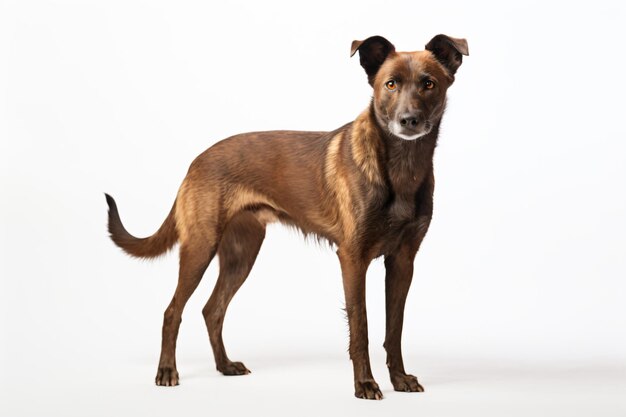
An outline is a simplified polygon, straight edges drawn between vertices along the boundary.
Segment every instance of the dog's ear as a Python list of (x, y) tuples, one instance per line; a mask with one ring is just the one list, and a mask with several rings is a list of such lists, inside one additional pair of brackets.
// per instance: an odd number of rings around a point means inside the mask
[(462, 55), (469, 55), (467, 40), (463, 39), (455, 38), (440, 34), (431, 39), (425, 48), (433, 54), (439, 62), (443, 64), (449, 71), (451, 75), (454, 75), (462, 62)]
[(351, 57), (358, 51), (361, 65), (367, 73), (369, 85), (373, 85), (375, 76), (382, 64), (388, 56), (391, 53), (395, 52), (395, 46), (382, 36), (373, 36), (361, 41), (356, 40), (352, 42), (351, 49)]

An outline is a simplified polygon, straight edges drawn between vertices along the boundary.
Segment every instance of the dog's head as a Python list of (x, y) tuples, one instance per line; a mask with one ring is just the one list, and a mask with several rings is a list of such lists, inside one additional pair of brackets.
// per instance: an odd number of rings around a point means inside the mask
[(455, 74), (462, 62), (462, 55), (468, 55), (468, 46), (466, 40), (453, 38), (443, 35), (436, 35), (426, 46), (425, 51), (407, 52), (396, 52), (392, 43), (380, 36), (374, 36), (362, 41), (353, 41), (351, 51), (351, 56), (359, 52), (360, 62), (367, 74), (369, 83), (374, 89), (373, 104), (378, 123), (396, 137), (407, 140), (414, 140), (428, 134), (444, 113), (447, 89), (453, 83)]

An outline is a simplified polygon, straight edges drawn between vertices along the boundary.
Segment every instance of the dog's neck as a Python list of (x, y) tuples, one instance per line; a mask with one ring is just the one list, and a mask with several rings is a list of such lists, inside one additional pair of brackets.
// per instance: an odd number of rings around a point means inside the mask
[(352, 154), (356, 163), (369, 181), (375, 184), (385, 184), (385, 178), (390, 178), (392, 182), (401, 181), (405, 178), (413, 178), (416, 174), (420, 174), (432, 166), (432, 160), (437, 141), (441, 117), (435, 122), (431, 131), (427, 135), (415, 140), (405, 140), (397, 137), (381, 126), (376, 116), (373, 103), (358, 116), (352, 126), (351, 136), (352, 140)]

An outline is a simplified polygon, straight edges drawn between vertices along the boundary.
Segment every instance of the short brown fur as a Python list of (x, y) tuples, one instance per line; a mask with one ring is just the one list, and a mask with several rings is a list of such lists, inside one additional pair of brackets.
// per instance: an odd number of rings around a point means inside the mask
[(432, 160), (449, 87), (467, 49), (465, 40), (439, 35), (429, 42), (425, 51), (398, 53), (390, 42), (379, 36), (352, 42), (352, 55), (358, 51), (374, 93), (371, 105), (352, 122), (332, 132), (273, 131), (242, 134), (218, 142), (194, 160), (181, 186), (172, 210), (159, 230), (151, 237), (139, 240), (128, 233), (121, 222), (115, 201), (107, 195), (109, 207), (109, 230), (114, 243), (132, 256), (156, 257), (178, 242), (180, 246), (180, 268), (178, 284), (173, 298), (164, 315), (161, 356), (156, 379), (157, 385), (173, 386), (179, 383), (175, 357), (176, 340), (183, 309), (215, 254), (219, 257), (220, 273), (214, 290), (203, 311), (218, 370), (227, 375), (248, 374), (249, 370), (240, 362), (233, 362), (227, 356), (222, 339), (222, 326), (228, 304), (250, 272), (265, 236), (266, 224), (277, 221), (297, 227), (307, 234), (313, 234), (336, 245), (342, 271), (350, 333), (350, 357), (353, 361), (355, 393), (358, 398), (381, 399), (382, 394), (371, 373), (369, 358), (365, 298), (365, 273), (371, 261), (378, 256), (385, 256), (387, 332), (384, 345), (392, 384), (396, 391), (424, 391), (415, 377), (405, 372), (401, 352), (401, 337), (404, 306), (413, 273), (413, 260), (430, 224), (434, 183)]

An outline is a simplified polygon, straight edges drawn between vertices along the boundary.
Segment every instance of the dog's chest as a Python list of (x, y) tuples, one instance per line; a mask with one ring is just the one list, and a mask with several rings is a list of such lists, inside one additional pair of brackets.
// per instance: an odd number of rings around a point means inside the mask
[(419, 203), (418, 194), (420, 188), (424, 180), (425, 174), (422, 172), (415, 172), (411, 173), (405, 172), (394, 175), (390, 175), (389, 193), (389, 200), (385, 215), (389, 227), (389, 231), (393, 233), (403, 226), (415, 220), (416, 216), (416, 210)]
[(410, 175), (398, 175), (389, 178), (389, 183), (382, 194), (386, 196), (385, 201), (372, 207), (370, 211), (366, 216), (368, 223), (366, 227), (369, 246), (374, 250), (376, 256), (391, 252), (395, 249), (406, 234), (418, 226), (418, 207), (420, 203), (419, 190), (425, 179), (425, 173), (418, 172)]
[(423, 183), (432, 161), (430, 152), (426, 152), (414, 146), (390, 150), (391, 158), (387, 164), (387, 183), (386, 187), (389, 198), (387, 217), (391, 223), (400, 223), (412, 220), (414, 218), (418, 192)]

